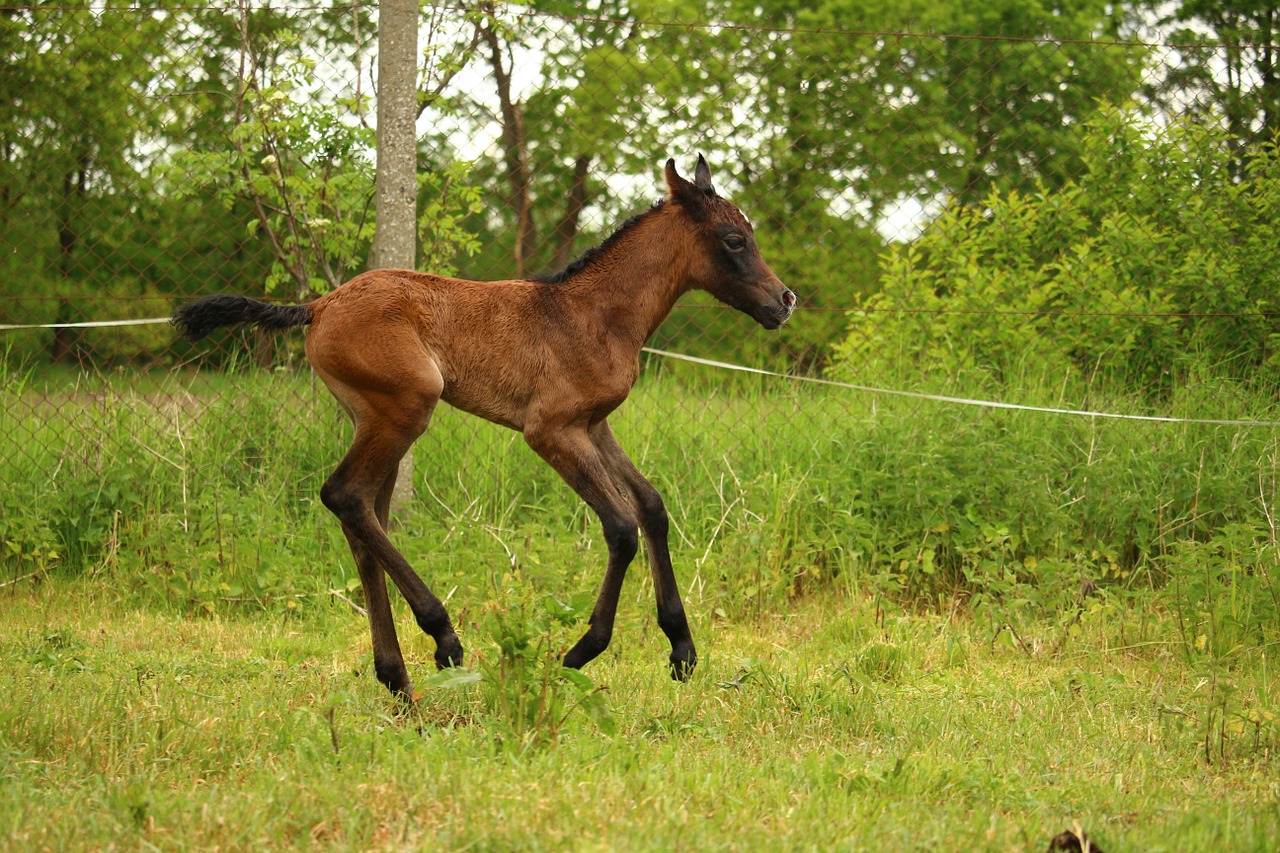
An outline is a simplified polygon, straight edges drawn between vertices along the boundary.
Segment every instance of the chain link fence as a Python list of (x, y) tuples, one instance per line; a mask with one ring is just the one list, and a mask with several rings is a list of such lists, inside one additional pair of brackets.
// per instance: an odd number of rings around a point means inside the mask
[[(1212, 372), (1251, 382), (1275, 373), (1279, 173), (1270, 144), (1278, 102), (1273, 46), (1238, 28), (1207, 34), (1143, 9), (1070, 4), (1065, 12), (1021, 21), (974, 15), (924, 24), (946, 34), (894, 31), (859, 17), (725, 5), (690, 11), (713, 19), (650, 20), (628, 5), (604, 2), (585, 12), (486, 4), (422, 7), (419, 97), (419, 268), (478, 279), (515, 278), (562, 267), (662, 193), (661, 165), (670, 155), (688, 175), (699, 152), (711, 162), (715, 184), (753, 220), (765, 258), (803, 300), (789, 328), (772, 335), (701, 293), (686, 298), (650, 342), (656, 348), (775, 372), (932, 393), (983, 391), (997, 397), (1021, 381), (1058, 389), (1061, 405), (1086, 408), (1101, 377), (1139, 411), (1159, 411), (1183, 383)], [(5, 68), (0, 81), (0, 336), (6, 381), (4, 405), (27, 436), (17, 446), (59, 441), (47, 428), (56, 413), (73, 429), (92, 428), (94, 405), (107, 398), (193, 413), (230, 390), (220, 378), (253, 370), (279, 376), (280, 399), (321, 430), (334, 431), (341, 417), (308, 376), (298, 336), (237, 332), (191, 347), (161, 321), (183, 300), (221, 291), (292, 302), (326, 292), (365, 268), (372, 239), (376, 4), (107, 4), (11, 4), (0, 9)], [(694, 388), (791, 386), (646, 354), (644, 384), (660, 373)], [(698, 393), (644, 397), (657, 418), (700, 404)]]

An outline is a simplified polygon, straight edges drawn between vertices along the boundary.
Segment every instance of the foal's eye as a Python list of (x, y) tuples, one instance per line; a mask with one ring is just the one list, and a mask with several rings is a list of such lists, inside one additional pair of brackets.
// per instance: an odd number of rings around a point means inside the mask
[(731, 251), (740, 251), (745, 247), (746, 243), (744, 237), (739, 234), (729, 234), (723, 238), (724, 245)]

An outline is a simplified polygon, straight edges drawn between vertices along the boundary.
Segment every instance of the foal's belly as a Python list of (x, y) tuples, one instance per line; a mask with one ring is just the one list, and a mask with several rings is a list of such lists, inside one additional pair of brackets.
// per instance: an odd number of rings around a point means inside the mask
[(491, 385), (482, 389), (472, 387), (467, 383), (450, 383), (447, 378), (441, 399), (455, 408), (522, 433), (530, 422), (591, 426), (603, 420), (628, 397), (629, 387), (602, 387), (586, 390), (568, 386), (549, 391), (545, 388), (517, 389)]
[(441, 398), (445, 402), (454, 407), (470, 414), (517, 431), (523, 431), (528, 405), (521, 405), (519, 400), (506, 395), (469, 393), (465, 387), (452, 386), (447, 380)]

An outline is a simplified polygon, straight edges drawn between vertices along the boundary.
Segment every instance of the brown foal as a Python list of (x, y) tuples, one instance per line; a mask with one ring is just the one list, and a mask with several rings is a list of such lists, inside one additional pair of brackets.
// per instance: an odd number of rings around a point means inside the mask
[(734, 205), (716, 195), (706, 161), (699, 157), (693, 183), (679, 176), (672, 160), (665, 167), (669, 195), (561, 272), (534, 280), (476, 282), (401, 270), (370, 270), (315, 301), (287, 307), (237, 296), (213, 296), (182, 306), (172, 322), (192, 341), (222, 326), (251, 322), (270, 329), (309, 324), (305, 351), (313, 368), (352, 419), (356, 433), (349, 451), (321, 489), (321, 500), (339, 519), (353, 554), (366, 596), (377, 678), (395, 694), (411, 698), (413, 691), (395, 630), (384, 574), (389, 575), (408, 603), (420, 628), (435, 639), (437, 667), (461, 665), (464, 652), (446, 609), (387, 537), (388, 510), (400, 460), (426, 429), (439, 400), (522, 433), (526, 441), (599, 516), (609, 552), (604, 578), (586, 633), (565, 655), (564, 666), (579, 668), (600, 654), (610, 641), (625, 571), (638, 550), (638, 529), (645, 537), (657, 601), (658, 623), (671, 643), (670, 674), (683, 681), (695, 667), (696, 654), (668, 552), (668, 517), (661, 497), (618, 445), (606, 417), (626, 399), (638, 376), (640, 350), (685, 291), (702, 289), (774, 330), (791, 317), (797, 299), (761, 259), (751, 224)]

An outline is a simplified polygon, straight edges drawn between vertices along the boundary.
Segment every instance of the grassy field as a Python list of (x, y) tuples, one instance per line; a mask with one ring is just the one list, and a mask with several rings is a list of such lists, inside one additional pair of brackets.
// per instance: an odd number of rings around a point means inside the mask
[[(604, 561), (595, 523), (517, 439), (444, 412), (416, 454), (418, 499), (393, 536), (451, 607), (469, 654), (467, 670), (433, 676), (430, 647), (397, 599), (400, 631), (421, 701), (399, 707), (375, 681), (353, 568), (340, 533), (317, 503), (318, 486), (343, 450), (346, 428), (304, 377), (263, 375), (192, 387), (177, 378), (130, 396), (109, 384), (51, 389), (10, 374), (0, 424), (0, 570), (0, 846), (9, 849), (652, 849), (1045, 850), (1051, 837), (1078, 822), (1107, 850), (1272, 850), (1280, 833), (1280, 699), (1272, 657), (1280, 643), (1279, 560), (1271, 509), (1279, 487), (1276, 432), (1223, 427), (1117, 424), (935, 408), (755, 386), (689, 392), (661, 377), (643, 384), (615, 429), (669, 500), (676, 562), (702, 658), (690, 684), (670, 683), (643, 562), (628, 580), (613, 647), (575, 680), (554, 663), (580, 631)], [(1170, 404), (1178, 414), (1226, 413), (1231, 394), (1218, 388)], [(1260, 396), (1234, 402), (1240, 412), (1265, 413)]]
[[(6, 596), (0, 639), (0, 734), (5, 782), (0, 788), (0, 837), (9, 849), (340, 847), (358, 849), (800, 849), (1043, 850), (1051, 836), (1079, 821), (1108, 850), (1272, 850), (1280, 831), (1274, 714), (1279, 696), (1266, 652), (1244, 653), (1231, 668), (1184, 656), (1169, 616), (1102, 609), (1084, 617), (1061, 655), (1046, 654), (1062, 628), (1048, 623), (997, 636), (970, 620), (883, 608), (857, 595), (829, 592), (760, 619), (723, 620), (694, 607), (704, 660), (691, 684), (673, 685), (662, 672), (665, 650), (641, 594), (630, 598), (614, 648), (588, 669), (610, 713), (602, 722), (579, 709), (524, 727), (503, 708), (502, 695), (519, 692), (497, 678), (453, 688), (426, 686), (416, 708), (399, 709), (373, 680), (363, 620), (343, 605), (317, 606), (306, 616), (192, 617), (124, 606), (97, 583), (54, 583)], [(501, 652), (470, 619), (464, 637), (489, 665)], [(429, 642), (411, 634), (408, 644), (421, 683), (430, 660)]]

